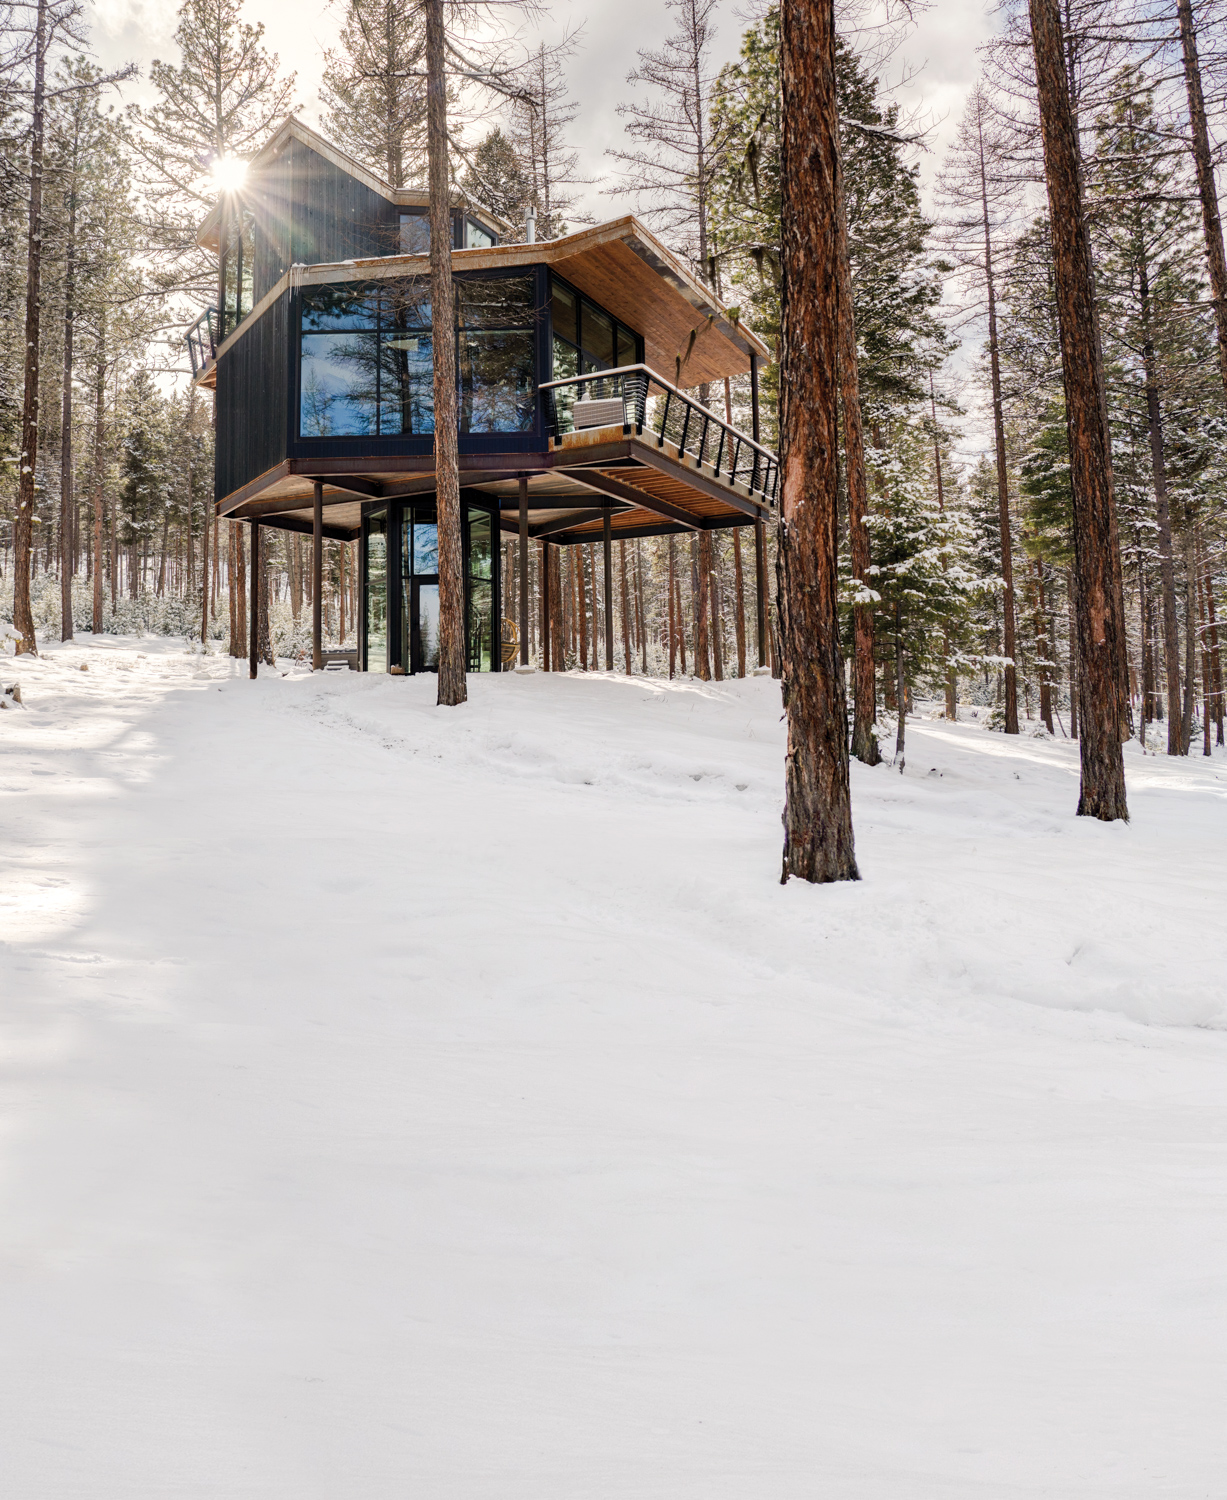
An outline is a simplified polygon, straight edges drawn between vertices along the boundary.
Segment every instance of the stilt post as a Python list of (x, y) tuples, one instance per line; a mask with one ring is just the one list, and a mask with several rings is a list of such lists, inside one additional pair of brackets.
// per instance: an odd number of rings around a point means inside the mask
[(762, 667), (767, 664), (766, 642), (767, 628), (767, 587), (765, 533), (765, 524), (759, 520), (754, 526), (757, 607), (757, 644), (758, 666)]
[(605, 506), (605, 514), (601, 517), (601, 539), (604, 544), (605, 558), (605, 671), (613, 672), (614, 645), (613, 634), (613, 538), (609, 507)]
[(528, 626), (529, 619), (528, 580), (529, 573), (528, 562), (529, 555), (528, 540), (528, 477), (522, 474), (519, 479), (519, 607), (520, 665), (526, 668), (529, 664), (529, 649)]
[(260, 559), (260, 523), (253, 518), (250, 524), (250, 559), (249, 656), (249, 677), (254, 680), (258, 674), (259, 642), (259, 602), (260, 598), (259, 581)]
[(323, 484), (317, 481), (314, 485), (312, 551), (312, 671), (319, 671), (323, 669), (322, 637), (323, 507)]
[[(757, 638), (758, 666), (765, 666), (767, 662), (766, 644), (767, 626), (767, 587), (765, 525), (759, 520), (754, 527), (757, 606)], [(758, 359), (756, 353), (750, 352), (752, 438), (756, 443), (761, 442)]]
[(550, 603), (550, 572), (549, 543), (544, 537), (541, 541), (540, 564), (541, 639), (542, 645), (542, 668), (546, 671), (551, 670)]

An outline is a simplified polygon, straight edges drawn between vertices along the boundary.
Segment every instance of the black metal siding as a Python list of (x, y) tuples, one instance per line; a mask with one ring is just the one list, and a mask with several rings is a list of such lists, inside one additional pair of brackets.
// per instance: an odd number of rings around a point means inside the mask
[(234, 346), (219, 357), (217, 370), (215, 495), (220, 500), (285, 459), (289, 414), (290, 371), (288, 366), (290, 294), (286, 293), (244, 330)]
[(291, 139), (283, 156), (286, 190), (291, 208), (284, 216), (289, 228), (289, 255), (291, 263), (314, 264), (397, 253), (399, 246), (399, 209), (385, 198), (342, 171), (297, 139)]

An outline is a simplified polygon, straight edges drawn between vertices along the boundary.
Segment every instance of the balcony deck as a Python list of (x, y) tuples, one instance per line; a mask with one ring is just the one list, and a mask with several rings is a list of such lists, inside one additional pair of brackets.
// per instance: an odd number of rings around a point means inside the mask
[[(518, 532), (521, 479), (526, 481), (529, 535), (563, 544), (588, 541), (603, 534), (607, 519), (613, 536), (622, 538), (726, 528), (768, 521), (773, 514), (778, 471), (775, 455), (642, 365), (549, 383), (539, 389), (554, 429), (540, 452), (461, 454), (460, 486), (487, 500), (497, 499), (502, 530)], [(301, 531), (311, 530), (315, 484), (323, 485), (325, 535), (348, 540), (360, 534), (362, 502), (434, 492), (434, 456), (420, 455), (289, 459), (219, 504), (220, 515)], [(572, 395), (591, 389), (618, 392), (606, 406), (622, 405), (625, 421), (568, 430), (555, 398), (570, 386)]]

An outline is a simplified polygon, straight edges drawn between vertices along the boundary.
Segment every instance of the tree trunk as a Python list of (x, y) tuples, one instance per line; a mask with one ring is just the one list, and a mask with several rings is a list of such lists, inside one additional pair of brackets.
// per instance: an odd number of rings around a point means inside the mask
[(692, 587), (694, 591), (695, 643), (696, 675), (703, 680), (712, 680), (712, 644), (710, 636), (710, 595), (713, 559), (711, 533), (703, 530), (697, 540), (696, 555), (692, 556)]
[(578, 649), (579, 663), (581, 670), (588, 671), (588, 620), (585, 573), (584, 566), (586, 545), (582, 543), (577, 546), (575, 557), (575, 567), (577, 594), (577, 620), (579, 644)]
[(248, 654), (247, 641), (248, 634), (247, 579), (246, 550), (242, 523), (232, 523), (232, 533), (234, 550), (233, 561), (232, 594), (235, 599), (237, 626), (237, 636), (232, 654), (239, 659)]
[(70, 185), (65, 268), (61, 432), (60, 562), (61, 570), (61, 641), (68, 641), (74, 638), (72, 583), (76, 560), (76, 512), (73, 431), (72, 386), (74, 354), (76, 248), (75, 244), (77, 205), (74, 167), (73, 179)]
[(1208, 645), (1211, 664), (1214, 699), (1214, 714), (1216, 726), (1216, 745), (1224, 745), (1224, 683), (1219, 645), (1212, 575), (1208, 559), (1204, 559), (1204, 584), (1207, 604), (1208, 626)]
[(747, 656), (744, 575), (741, 541), (741, 526), (733, 529), (733, 544), (735, 591), (735, 633), (737, 656), (737, 674), (740, 679), (746, 676)]
[(894, 612), (895, 620), (894, 644), (895, 687), (897, 732), (893, 765), (897, 765), (901, 775), (905, 766), (905, 736), (908, 693), (905, 673), (903, 641), (903, 614), (901, 602), (896, 601)]
[(1092, 264), (1085, 224), (1078, 147), (1065, 69), (1057, 0), (1029, 0), (1048, 194), (1069, 440), (1077, 586), (1076, 615), (1079, 659), (1081, 792), (1077, 813), (1107, 821), (1128, 818), (1121, 735), (1126, 713), (1122, 698), (1125, 641), (1109, 435), (1104, 414), (1103, 378), (1096, 332)]
[(156, 597), (161, 598), (164, 594), (166, 578), (170, 515), (169, 507), (165, 507), (163, 514), (163, 524), (159, 555), (159, 565), (156, 588)]
[(714, 680), (724, 681), (723, 622), (723, 600), (719, 566), (719, 558), (715, 538), (711, 536), (711, 549), (713, 557), (713, 565), (709, 584), (712, 651), (712, 668)]
[(1188, 756), (1191, 751), (1192, 722), (1195, 706), (1196, 682), (1196, 614), (1195, 591), (1196, 569), (1194, 555), (1193, 521), (1186, 516), (1183, 531), (1183, 556), (1185, 576), (1186, 648), (1184, 695), (1180, 716), (1180, 754)]
[(103, 540), (104, 518), (104, 464), (105, 384), (106, 368), (105, 355), (107, 322), (105, 312), (101, 315), (98, 339), (98, 352), (94, 378), (94, 392), (95, 404), (92, 465), (93, 553), (93, 594), (92, 629), (95, 634), (101, 633), (103, 628), (103, 597), (104, 575)]
[(1156, 379), (1154, 350), (1151, 336), (1148, 267), (1143, 257), (1138, 267), (1143, 336), (1143, 357), (1148, 433), (1159, 540), (1168, 726), (1168, 754), (1181, 754), (1181, 738), (1179, 637), (1174, 566), (1173, 539), (1167, 483), (1161, 412)]
[(553, 671), (566, 671), (563, 599), (561, 569), (561, 548), (555, 544), (548, 547), (550, 622), (550, 647), (553, 659)]
[(1227, 392), (1227, 265), (1206, 117), (1191, 0), (1176, 0), (1182, 47), (1194, 158), (1202, 216), (1204, 241), (1214, 307), (1221, 378)]
[[(838, 366), (841, 382), (848, 509), (850, 570), (859, 593), (869, 591), (871, 558), (867, 518), (869, 504), (859, 383), (859, 370), (842, 167), (836, 154), (835, 175), (838, 290), (837, 304), (838, 334)], [(876, 691), (873, 604), (869, 601), (852, 606), (854, 719), (850, 752), (866, 765), (877, 765), (882, 757), (873, 729), (876, 718)]]
[(1050, 734), (1054, 733), (1051, 682), (1051, 646), (1046, 637), (1046, 608), (1042, 560), (1037, 557), (1034, 562), (1036, 593), (1036, 607), (1034, 621), (1037, 646), (1041, 656), (1040, 673), (1040, 716)]
[(591, 592), (591, 670), (596, 671), (600, 670), (600, 646), (601, 640), (599, 606), (595, 547), (591, 544), (584, 544), (587, 555)]
[(643, 675), (647, 675), (648, 668), (647, 657), (647, 628), (646, 607), (643, 577), (642, 552), (640, 540), (636, 539), (635, 550), (636, 617), (639, 647), (641, 655), (641, 668)]
[(272, 647), (269, 610), (270, 600), (269, 555), (271, 548), (271, 534), (269, 528), (260, 528), (258, 593), (259, 611), (258, 652), (260, 661), (271, 667), (276, 665)]
[(34, 41), (34, 79), (32, 101), (29, 198), (28, 202), (24, 372), (21, 445), (16, 516), (13, 525), (14, 549), (13, 625), (19, 636), (17, 653), (38, 654), (30, 595), (30, 583), (35, 491), (40, 431), (40, 333), (41, 311), (42, 202), (45, 107), (45, 70), (47, 47), (47, 0), (38, 0)]
[(1019, 733), (1017, 696), (1015, 603), (1012, 558), (1012, 532), (1010, 516), (994, 278), (990, 221), (988, 209), (986, 168), (981, 129), (979, 149), (979, 161), (981, 178), (990, 361), (1002, 571), (1003, 583), (1003, 651), (1008, 661), (1004, 675), (1005, 705), (1005, 732), (1010, 735)]
[[(957, 722), (957, 682), (954, 669), (950, 662), (950, 639), (948, 631), (943, 631), (943, 660), (946, 665), (944, 674), (945, 702), (945, 713), (948, 720)], [(934, 449), (935, 475), (939, 514), (944, 517), (944, 488), (939, 431), (938, 427), (933, 376), (930, 369), (929, 377)], [(948, 559), (943, 551), (941, 563), (943, 573), (948, 572)]]
[(782, 162), (781, 492), (777, 570), (783, 696), (788, 725), (782, 881), (794, 876), (813, 882), (858, 879), (852, 828), (843, 663), (839, 648), (837, 603), (838, 435), (837, 351), (839, 342), (838, 111), (835, 72), (835, 26), (832, 0), (781, 0)]
[(621, 590), (622, 631), (625, 669), (626, 675), (632, 675), (631, 617), (625, 540), (619, 540), (619, 555)]
[(1198, 611), (1203, 710), (1203, 756), (1208, 757), (1212, 756), (1211, 737), (1211, 719), (1212, 677), (1208, 647), (1208, 625), (1206, 611), (1207, 581), (1202, 571), (1202, 559), (1198, 558), (1197, 585)]
[(446, 115), (444, 0), (424, 0), (427, 86), (427, 133), (430, 203), (430, 271), (433, 335), (434, 437), (439, 583), (438, 705), (455, 706), (467, 701), (465, 609), (461, 507), (459, 480), (455, 325), (451, 257), (451, 220)]

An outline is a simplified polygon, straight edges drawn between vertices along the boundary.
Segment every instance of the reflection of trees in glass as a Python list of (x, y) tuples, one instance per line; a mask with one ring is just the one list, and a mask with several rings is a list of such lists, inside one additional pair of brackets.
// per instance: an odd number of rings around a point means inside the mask
[[(426, 435), (434, 431), (433, 354), (429, 284), (425, 279), (401, 278), (376, 285), (353, 283), (303, 289), (301, 304), (301, 378), (300, 431), (303, 436)], [(484, 278), (457, 283), (460, 341), (461, 431), (474, 433), (530, 431), (535, 418), (534, 289), (532, 277)]]
[(329, 395), (323, 386), (315, 369), (309, 366), (304, 357), (301, 387), (300, 430), (302, 436), (323, 437), (332, 435), (329, 423)]
[[(377, 430), (378, 335), (372, 332), (351, 331), (344, 333), (304, 334), (302, 341), (303, 434), (311, 436), (369, 435)], [(317, 429), (309, 431), (306, 424), (306, 393), (311, 389)], [(326, 430), (318, 430), (321, 420)]]
[(460, 431), (475, 433), (512, 432), (532, 430), (535, 404), (535, 384), (533, 376), (533, 337), (531, 332), (512, 331), (467, 332), (463, 333), (460, 354), (461, 412)]

